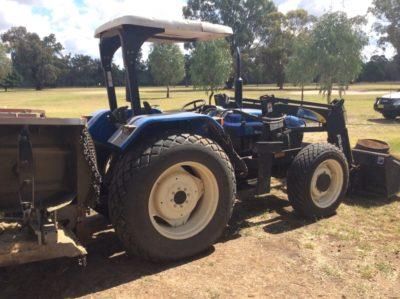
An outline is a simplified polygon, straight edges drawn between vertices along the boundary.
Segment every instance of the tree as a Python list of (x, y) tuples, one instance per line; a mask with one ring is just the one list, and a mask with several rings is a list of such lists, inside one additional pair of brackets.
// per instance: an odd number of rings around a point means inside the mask
[(70, 59), (69, 66), (69, 75), (72, 86), (91, 86), (96, 85), (103, 81), (103, 75), (101, 69), (99, 68), (100, 64), (100, 61), (94, 59), (87, 55), (78, 54), (74, 56)]
[(257, 60), (261, 61), (265, 68), (264, 73), (268, 76), (268, 80), (275, 82), (280, 89), (283, 89), (283, 85), (285, 81), (285, 69), (290, 57), (292, 53), (293, 43), (294, 39), (300, 34), (308, 32), (314, 22), (315, 18), (302, 9), (289, 11), (286, 15), (280, 12), (273, 12), (268, 14), (264, 29), (265, 33), (260, 40), (260, 45), (259, 49), (255, 51), (256, 55), (260, 56)]
[(306, 10), (302, 9), (297, 9), (295, 10), (289, 11), (286, 15), (286, 26), (287, 30), (289, 30), (292, 35), (296, 37), (306, 32), (310, 31), (311, 28), (312, 30), (312, 25), (316, 22), (317, 18), (314, 16), (309, 14)]
[(396, 50), (398, 55), (400, 55), (400, 0), (374, 0), (372, 3), (373, 6), (369, 9), (375, 16), (379, 21), (375, 23), (375, 29), (382, 35), (380, 39), (380, 44), (391, 43)]
[(190, 71), (191, 67), (191, 62), (192, 56), (188, 54), (186, 54), (184, 55), (185, 65), (185, 76), (184, 81), (185, 87), (188, 87), (191, 83)]
[(314, 63), (310, 36), (307, 34), (301, 34), (295, 41), (292, 55), (289, 59), (289, 61), (285, 71), (288, 81), (297, 84), (301, 87), (301, 100), (304, 101), (304, 85), (311, 82), (315, 77), (315, 67)]
[(2, 44), (0, 42), (0, 83), (4, 82), (3, 81), (8, 75), (11, 71), (11, 61), (7, 55), (6, 51), (6, 47)]
[(233, 55), (238, 47), (242, 50), (250, 48), (256, 40), (258, 40), (264, 33), (264, 25), (267, 21), (267, 15), (271, 12), (278, 11), (273, 2), (269, 0), (211, 0), (207, 1), (201, 0), (188, 0), (187, 4), (183, 9), (184, 17), (190, 19), (200, 19), (204, 21), (226, 25), (233, 28), (234, 35), (228, 38), (230, 45), (231, 54)]
[(360, 82), (361, 81), (371, 82), (375, 82), (384, 81), (388, 79), (388, 77), (386, 71), (387, 68), (389, 63), (390, 63), (388, 59), (383, 55), (373, 55), (370, 59), (369, 61), (364, 64), (363, 65), (362, 71), (359, 77)]
[(192, 82), (195, 87), (201, 88), (207, 92), (208, 95), (210, 91), (209, 99), (210, 103), (214, 92), (224, 85), (231, 72), (232, 66), (232, 59), (230, 53), (229, 44), (223, 40), (215, 40), (217, 41), (203, 42), (198, 42), (192, 54), (191, 66), (190, 73)]
[(346, 14), (342, 12), (335, 12), (323, 15), (315, 25), (311, 37), (311, 46), (313, 50), (313, 58), (316, 68), (316, 73), (320, 78), (321, 91), (326, 94), (328, 103), (331, 101), (331, 96), (334, 82), (338, 84), (340, 97), (343, 91), (360, 73), (362, 69), (362, 56), (361, 52), (363, 48), (367, 43), (367, 39), (365, 35), (359, 27), (359, 22), (348, 18)]
[(37, 90), (41, 90), (45, 86), (54, 83), (60, 73), (60, 70), (56, 64), (57, 59), (61, 57), (61, 52), (63, 48), (61, 44), (57, 42), (54, 33), (41, 39), (36, 33), (27, 32), (26, 28), (22, 27), (13, 27), (1, 36), (2, 40), (6, 43), (11, 53), (13, 65), (18, 73), (22, 75), (25, 80), (31, 82)]
[(292, 34), (287, 30), (285, 30), (286, 24), (286, 19), (285, 15), (279, 12), (269, 13), (269, 20), (266, 29), (266, 34), (263, 40), (263, 47), (258, 51), (263, 57), (265, 72), (269, 77), (269, 79), (277, 83), (278, 88), (282, 90), (285, 78), (284, 70), (291, 52), (292, 44)]
[(241, 68), (243, 81), (247, 84), (256, 84), (257, 86), (265, 81), (266, 78), (264, 66), (261, 60), (260, 61), (260, 56), (257, 56), (257, 48), (252, 48), (241, 53)]
[(22, 81), (22, 77), (14, 70), (12, 70), (12, 71), (8, 73), (6, 77), (1, 81), (0, 82), (0, 87), (1, 85), (4, 89), (6, 93), (9, 88), (13, 88), (16, 87), (20, 85)]
[(156, 84), (161, 85), (167, 85), (167, 98), (171, 97), (170, 96), (170, 86), (181, 82), (185, 75), (184, 61), (184, 57), (180, 49), (176, 44), (162, 43), (155, 43), (152, 47), (148, 60), (148, 64), (150, 69), (151, 74)]
[(400, 80), (400, 63), (398, 54), (390, 60), (383, 55), (373, 55), (368, 62), (364, 63), (363, 66), (362, 71), (357, 81), (369, 82), (390, 81), (396, 81)]

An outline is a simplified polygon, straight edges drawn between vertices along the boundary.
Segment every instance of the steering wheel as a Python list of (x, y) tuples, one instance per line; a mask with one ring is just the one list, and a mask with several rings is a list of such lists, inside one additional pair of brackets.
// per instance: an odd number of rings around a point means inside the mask
[[(190, 102), (184, 105), (181, 109), (181, 111), (190, 112), (198, 111), (206, 105), (206, 101), (202, 99), (198, 99)], [(194, 106), (193, 107), (189, 108), (190, 106)]]

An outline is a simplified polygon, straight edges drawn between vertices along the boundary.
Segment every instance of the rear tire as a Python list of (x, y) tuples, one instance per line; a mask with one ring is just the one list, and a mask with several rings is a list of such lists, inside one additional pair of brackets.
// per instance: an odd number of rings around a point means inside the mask
[(181, 259), (202, 252), (215, 242), (222, 234), (231, 216), (233, 204), (236, 194), (236, 184), (233, 168), (225, 152), (215, 143), (211, 140), (197, 135), (182, 134), (180, 135), (167, 135), (147, 141), (142, 147), (128, 152), (117, 164), (110, 188), (109, 207), (111, 220), (117, 234), (122, 241), (128, 253), (137, 255), (153, 261), (169, 261)]
[(288, 195), (289, 200), (296, 211), (303, 216), (310, 219), (316, 219), (333, 215), (345, 196), (347, 190), (349, 177), (349, 171), (347, 161), (344, 155), (336, 146), (326, 143), (310, 144), (300, 151), (293, 161), (288, 173), (287, 181)]
[(395, 112), (384, 112), (382, 113), (385, 119), (392, 120), (397, 119), (395, 118), (399, 115)]

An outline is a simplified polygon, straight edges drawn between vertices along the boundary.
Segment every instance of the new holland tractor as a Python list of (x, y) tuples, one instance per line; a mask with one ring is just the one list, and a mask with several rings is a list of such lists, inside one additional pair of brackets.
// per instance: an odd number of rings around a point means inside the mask
[[(351, 149), (345, 119), (344, 100), (335, 100), (329, 105), (264, 96), (259, 99), (243, 99), (239, 54), (234, 98), (221, 94), (215, 96), (215, 105), (200, 99), (190, 102), (176, 112), (163, 112), (140, 100), (136, 67), (137, 56), (144, 42), (195, 42), (227, 37), (232, 34), (232, 28), (198, 21), (170, 21), (126, 15), (103, 25), (96, 30), (95, 36), (100, 39), (100, 52), (109, 102), (109, 109), (97, 111), (89, 119), (86, 126), (82, 119), (53, 119), (31, 111), (19, 111), (24, 115), (11, 111), (0, 113), (0, 219), (8, 223), (13, 221), (36, 232), (38, 247), (7, 254), (0, 251), (0, 264), (24, 262), (53, 257), (84, 255), (86, 250), (77, 244), (84, 227), (86, 213), (89, 207), (108, 217), (127, 252), (155, 261), (178, 260), (198, 253), (206, 249), (221, 236), (231, 216), (238, 189), (252, 187), (260, 201), (270, 192), (271, 177), (287, 178), (288, 199), (297, 213), (307, 218), (316, 219), (333, 215), (344, 198), (351, 180), (351, 189), (390, 196), (399, 191), (400, 162), (388, 153), (375, 148), (377, 142), (364, 143), (365, 148)], [(113, 55), (121, 47), (126, 75), (128, 107), (118, 107), (111, 70)], [(327, 132), (327, 143), (308, 144), (303, 142), (303, 134), (314, 132)], [(6, 226), (2, 235), (8, 235)]]

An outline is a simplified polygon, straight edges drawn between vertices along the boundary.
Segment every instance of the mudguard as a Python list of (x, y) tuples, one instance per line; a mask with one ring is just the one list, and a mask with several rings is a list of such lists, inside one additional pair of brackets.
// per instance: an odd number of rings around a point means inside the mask
[(170, 129), (175, 129), (181, 131), (193, 132), (198, 134), (207, 135), (207, 127), (211, 124), (220, 126), (215, 120), (208, 116), (190, 112), (184, 112), (180, 113), (175, 113), (169, 114), (167, 113), (151, 115), (143, 115), (132, 117), (126, 124), (119, 127), (112, 136), (108, 139), (108, 143), (121, 150), (125, 150), (141, 137), (152, 133)]
[(111, 120), (111, 114), (110, 110), (97, 110), (92, 116), (88, 122), (87, 125), (88, 130), (92, 138), (97, 144), (108, 145), (108, 139), (114, 134), (116, 130), (116, 126)]
[[(112, 116), (110, 110), (99, 110), (93, 114), (87, 125), (90, 133), (96, 144), (110, 148), (110, 150), (122, 153), (142, 140), (147, 136), (164, 131), (173, 131), (188, 132), (201, 135), (213, 139), (222, 147), (229, 157), (235, 169), (237, 175), (245, 175), (247, 172), (247, 166), (240, 158), (234, 149), (231, 140), (219, 123), (210, 116), (190, 112), (170, 113), (159, 114), (158, 110), (155, 114), (145, 115), (141, 115), (133, 117), (125, 124), (118, 125), (112, 120)], [(131, 113), (128, 109), (126, 113)]]

